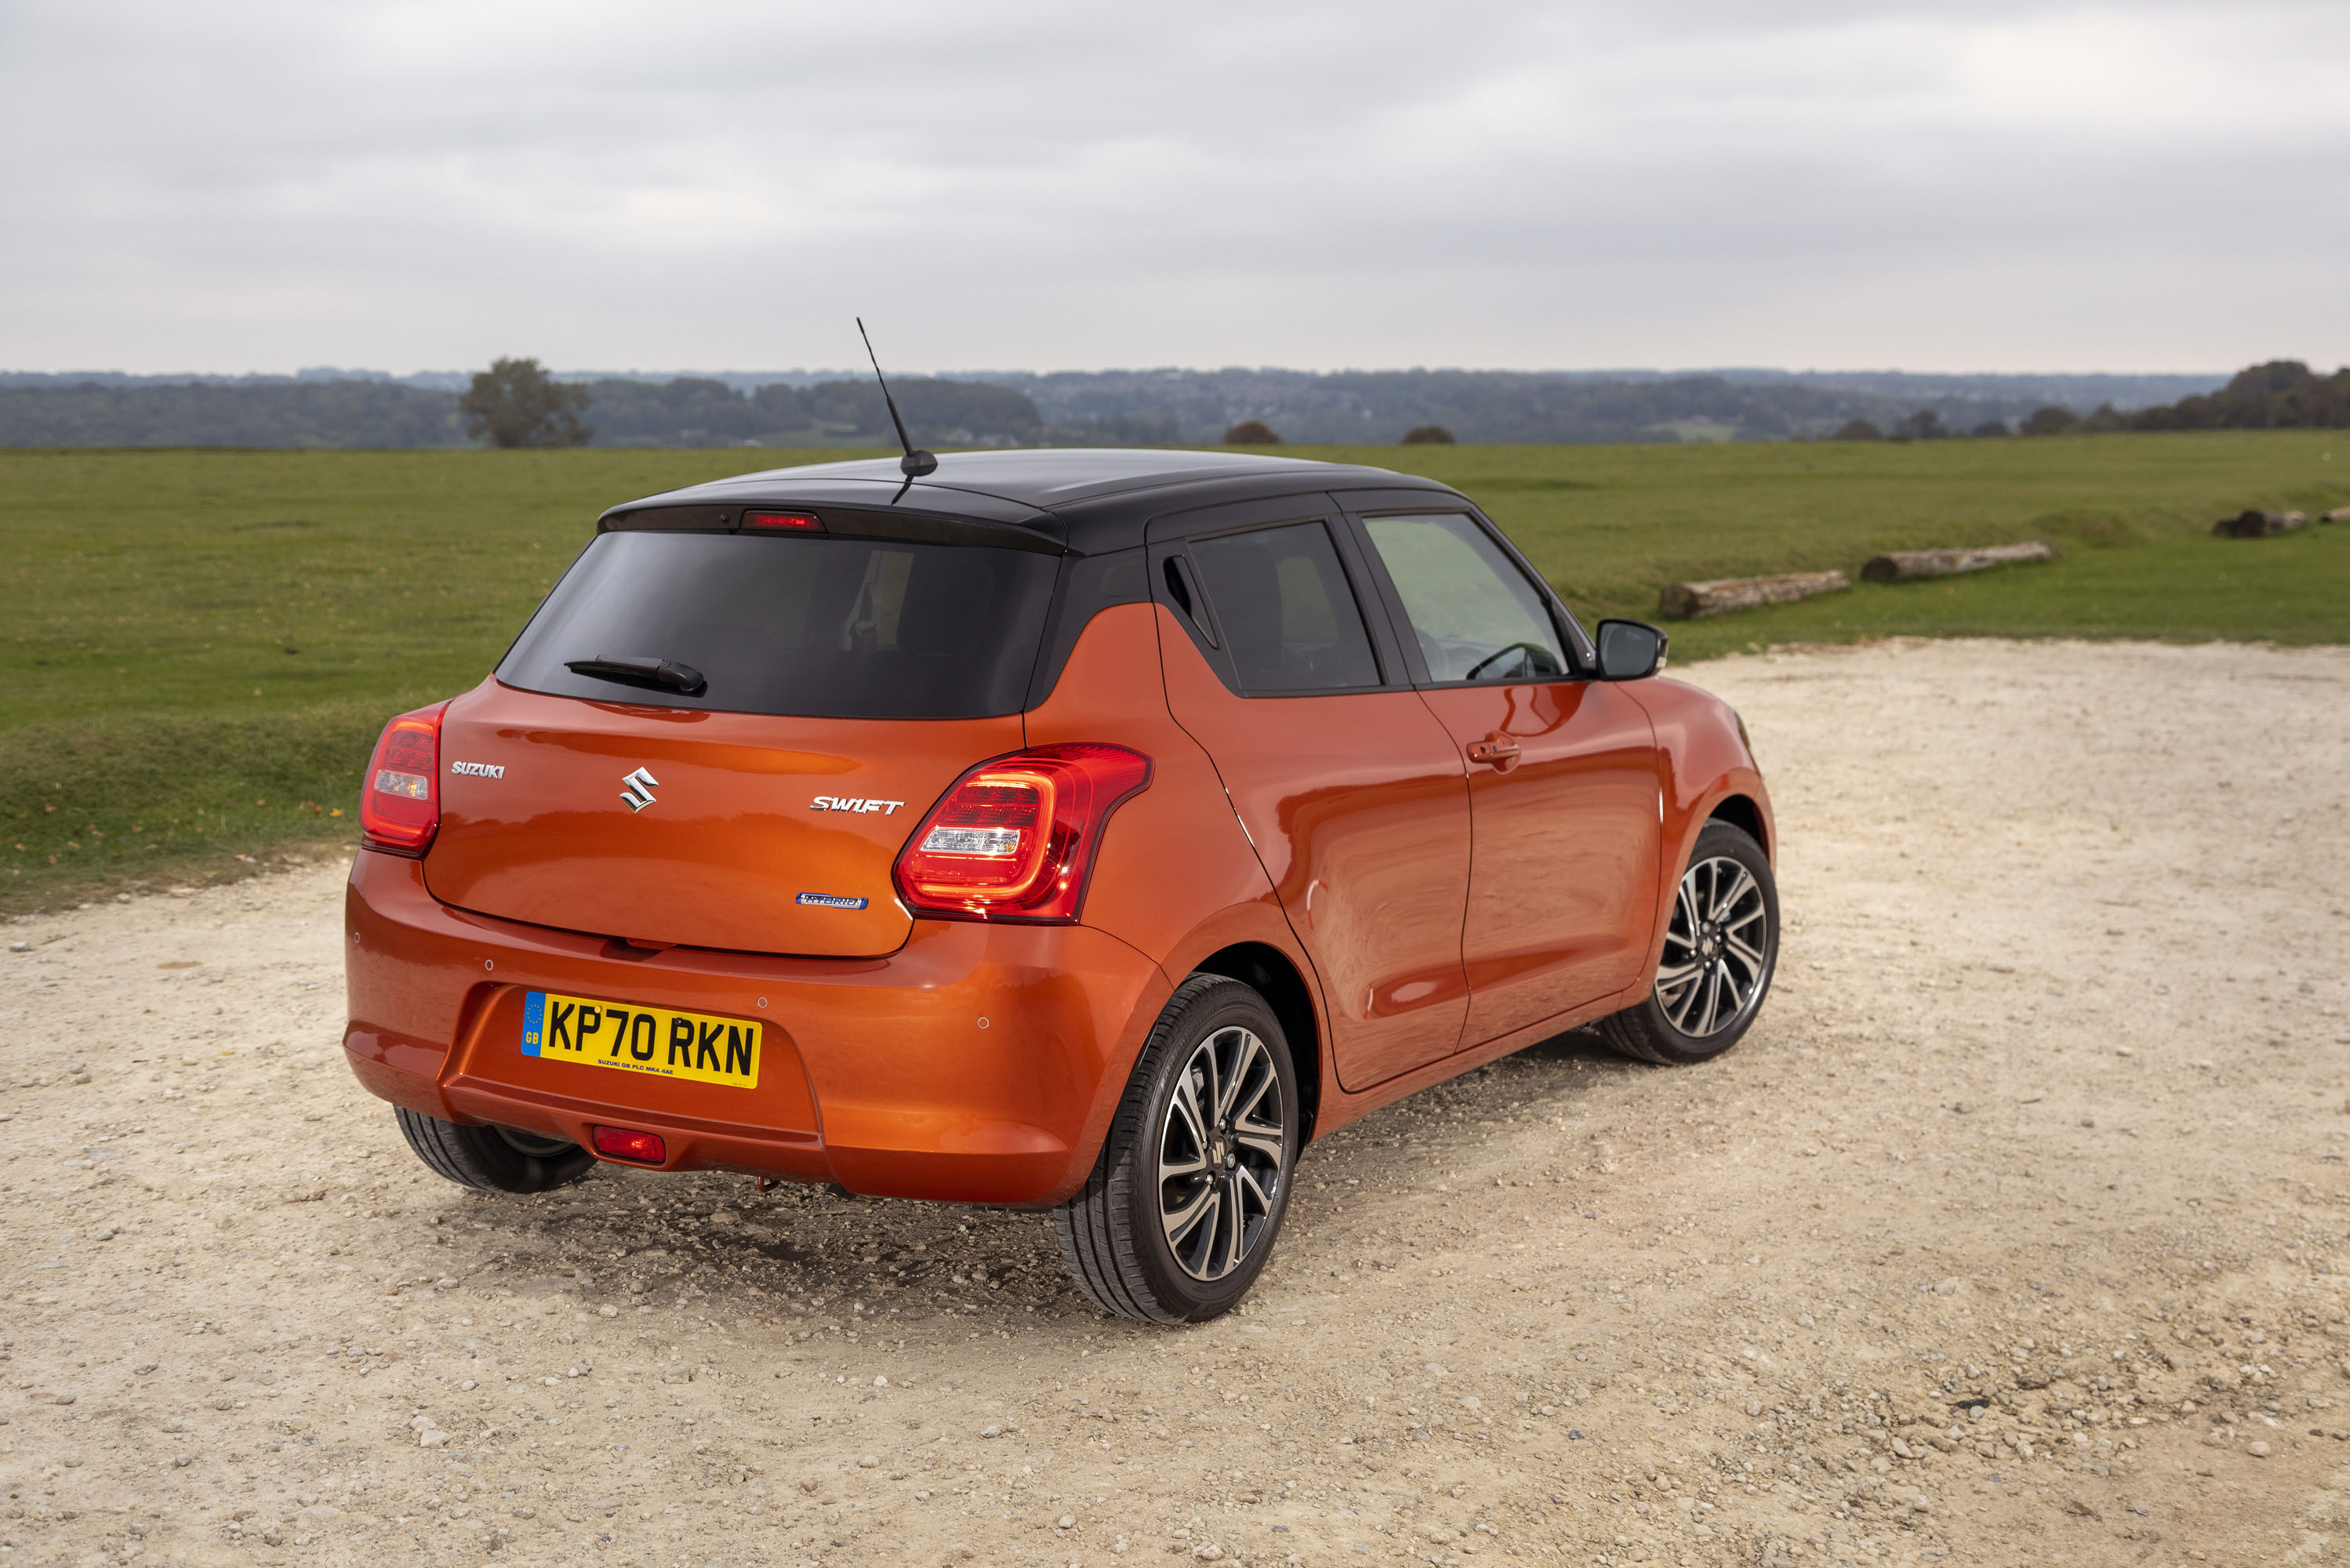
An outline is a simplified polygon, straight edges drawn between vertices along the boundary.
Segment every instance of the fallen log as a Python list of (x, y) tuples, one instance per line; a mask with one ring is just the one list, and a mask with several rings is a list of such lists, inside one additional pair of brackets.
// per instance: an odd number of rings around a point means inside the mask
[(2308, 523), (2307, 514), (2300, 512), (2273, 512), (2256, 509), (2248, 509), (2236, 516), (2220, 519), (2211, 531), (2218, 535), (2235, 538), (2257, 538), (2269, 536), (2301, 528)]
[(1863, 578), (1874, 582), (1890, 582), (1944, 576), (1983, 570), (2005, 565), (2046, 562), (2059, 558), (2056, 551), (2046, 542), (2036, 541), (2014, 545), (1977, 548), (1950, 548), (1887, 552), (1871, 557), (1862, 570)]
[(1842, 570), (1825, 571), (1668, 584), (1659, 594), (1659, 614), (1671, 618), (1702, 618), (1729, 611), (1802, 599), (1820, 594), (1850, 588), (1849, 579)]

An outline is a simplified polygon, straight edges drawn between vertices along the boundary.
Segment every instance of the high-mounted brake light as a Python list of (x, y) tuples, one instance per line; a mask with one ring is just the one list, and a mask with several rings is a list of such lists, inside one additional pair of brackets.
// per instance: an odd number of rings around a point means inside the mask
[(919, 914), (978, 920), (1068, 921), (1076, 918), (1093, 856), (1107, 819), (1118, 805), (1149, 784), (1150, 760), (1125, 748), (1094, 742), (1040, 747), (983, 763), (964, 774), (919, 825), (895, 867), (896, 884), (907, 906)]
[(373, 753), (360, 797), (359, 815), (365, 843), (370, 847), (410, 856), (421, 856), (432, 843), (439, 825), (438, 752), (444, 702), (393, 718), (385, 729)]
[(741, 518), (741, 527), (747, 529), (814, 532), (826, 532), (822, 520), (811, 514), (797, 512), (746, 511)]

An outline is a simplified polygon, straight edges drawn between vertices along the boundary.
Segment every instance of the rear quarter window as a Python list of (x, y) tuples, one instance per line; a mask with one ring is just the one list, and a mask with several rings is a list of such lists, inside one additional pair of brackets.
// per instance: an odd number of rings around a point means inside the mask
[(1378, 687), (1381, 679), (1360, 612), (1324, 524), (1313, 522), (1196, 540), (1188, 546), (1211, 605), (1229, 639), (1234, 672), (1248, 694), (1292, 694)]
[[(502, 683), (546, 694), (687, 709), (837, 718), (949, 719), (997, 716), (1021, 711), (1040, 643), (1058, 565), (1056, 557), (1022, 550), (849, 537), (618, 531), (598, 535), (551, 593), (495, 671)], [(572, 671), (571, 660), (663, 659), (700, 672), (707, 687), (694, 696)]]

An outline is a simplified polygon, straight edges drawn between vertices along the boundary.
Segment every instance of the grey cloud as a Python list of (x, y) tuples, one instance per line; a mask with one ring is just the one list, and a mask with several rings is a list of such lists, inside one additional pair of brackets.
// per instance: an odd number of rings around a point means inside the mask
[(848, 313), (879, 317), (905, 366), (1898, 363), (1919, 369), (2224, 367), (2274, 351), (2350, 359), (2328, 274), (2350, 234), (2350, 13), (2308, 5), (2077, 6), (2001, 0), (1967, 5), (1202, 5), (1175, 12), (1066, 5), (397, 5), (393, 4), (0, 6), (0, 218), (16, 239), (0, 250), (0, 364), (235, 369), (320, 362), (470, 366), (502, 351), (610, 365), (841, 363)]

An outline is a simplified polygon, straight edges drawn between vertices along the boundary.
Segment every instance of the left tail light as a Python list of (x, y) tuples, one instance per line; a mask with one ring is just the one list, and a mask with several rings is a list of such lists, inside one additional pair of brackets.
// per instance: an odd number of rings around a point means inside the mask
[(438, 753), (445, 701), (397, 717), (387, 725), (374, 751), (361, 793), (359, 813), (365, 843), (370, 847), (421, 857), (434, 838), (440, 821)]
[(964, 774), (920, 824), (896, 864), (895, 879), (901, 897), (915, 913), (978, 920), (1070, 921), (1076, 918), (1104, 824), (1118, 805), (1149, 784), (1150, 760), (1121, 746), (1081, 742), (1037, 748), (982, 764)]

